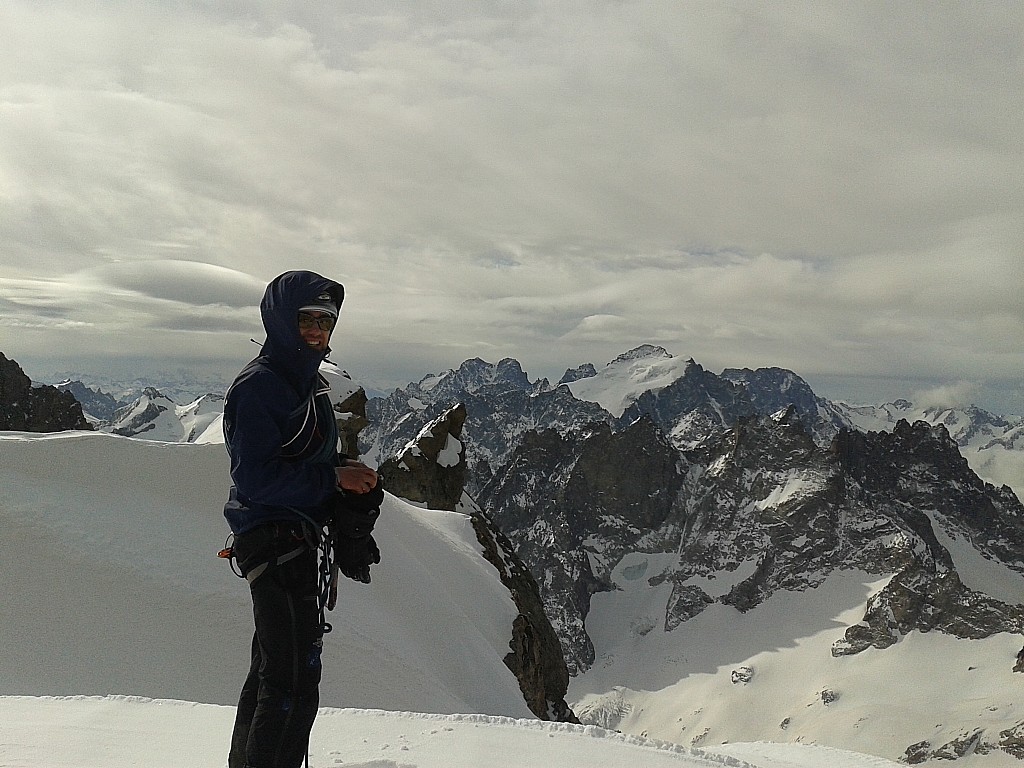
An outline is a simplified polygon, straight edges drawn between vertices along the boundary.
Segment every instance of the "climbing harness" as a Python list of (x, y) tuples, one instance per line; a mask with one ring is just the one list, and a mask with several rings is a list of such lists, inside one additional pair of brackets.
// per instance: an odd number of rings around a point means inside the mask
[(317, 599), (320, 625), (323, 634), (329, 634), (334, 627), (326, 620), (325, 613), (334, 609), (337, 599), (339, 569), (336, 560), (333, 525), (319, 525), (302, 513), (295, 510), (304, 520), (300, 523), (302, 536), (295, 539), (298, 543), (296, 547), (276, 557), (259, 563), (251, 567), (238, 560), (233, 546), (234, 534), (230, 534), (225, 542), (225, 546), (218, 553), (218, 558), (227, 559), (232, 570), (238, 577), (246, 579), (251, 585), (271, 568), (281, 566), (308, 551), (319, 551)]

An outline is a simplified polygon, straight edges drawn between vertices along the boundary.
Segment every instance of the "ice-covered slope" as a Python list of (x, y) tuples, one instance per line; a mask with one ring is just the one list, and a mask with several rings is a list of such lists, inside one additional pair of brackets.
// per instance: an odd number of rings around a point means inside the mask
[[(224, 446), (164, 443), (93, 433), (0, 433), (0, 558), (5, 596), (0, 609), (0, 695), (119, 694), (233, 704), (247, 667), (252, 628), (247, 588), (216, 555), (228, 532), (220, 512), (229, 482)], [(460, 514), (419, 509), (388, 496), (376, 533), (383, 557), (370, 586), (344, 581), (337, 609), (329, 617), (335, 628), (325, 641), (322, 705), (442, 712), (471, 712), (530, 717), (515, 678), (503, 663), (517, 610), (494, 569), (482, 556), (469, 520)]]

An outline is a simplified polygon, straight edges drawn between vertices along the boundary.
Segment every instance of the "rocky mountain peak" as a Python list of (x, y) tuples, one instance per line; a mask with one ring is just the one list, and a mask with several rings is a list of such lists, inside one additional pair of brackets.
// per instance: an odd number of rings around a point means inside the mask
[(88, 430), (93, 429), (85, 417), (81, 406), (72, 394), (48, 385), (33, 387), (31, 380), (24, 372), (18, 363), (0, 353), (0, 430), (39, 432), (54, 432), (68, 430)]
[(642, 344), (618, 356), (608, 364), (611, 366), (619, 363), (650, 358), (669, 358), (673, 356), (666, 350), (663, 347), (649, 344)]
[(570, 669), (586, 669), (593, 656), (585, 625), (592, 593), (611, 587), (609, 575), (625, 554), (640, 552), (674, 557), (673, 563), (647, 575), (651, 585), (671, 584), (662, 627), (668, 632), (716, 601), (746, 612), (779, 590), (800, 591), (818, 586), (831, 572), (852, 567), (879, 574), (896, 574), (867, 610), (864, 622), (835, 647), (836, 654), (855, 653), (869, 646), (884, 647), (912, 629), (937, 629), (966, 637), (1024, 631), (1019, 611), (969, 589), (960, 580), (944, 540), (968, 538), (984, 555), (1024, 570), (1024, 511), (1013, 493), (988, 486), (975, 477), (943, 425), (903, 422), (891, 433), (841, 432), (829, 447), (820, 446), (805, 426), (795, 404), (769, 417), (742, 415), (731, 428), (693, 448), (679, 452), (650, 419), (639, 419), (622, 433), (602, 424), (575, 436), (526, 435), (507, 466), (495, 474), (479, 499), (534, 570), (549, 616), (562, 639)]
[(134, 436), (153, 431), (158, 432), (166, 432), (162, 428), (163, 414), (171, 413), (177, 429), (176, 404), (154, 387), (145, 387), (140, 397), (134, 402), (118, 409), (111, 420), (110, 431), (121, 436)]
[(607, 576), (623, 553), (643, 538), (653, 547), (669, 546), (662, 531), (675, 509), (683, 477), (679, 455), (649, 420), (639, 419), (622, 431), (615, 433), (607, 423), (597, 423), (577, 434), (564, 436), (553, 430), (526, 432), (512, 457), (479, 494), (478, 502), (509, 537), (523, 561), (531, 564), (533, 576), (543, 585), (542, 594), (547, 615), (562, 640), (568, 668), (577, 673), (593, 664), (594, 648), (584, 628), (592, 594), (612, 588)]
[(712, 435), (721, 433), (739, 420), (757, 414), (754, 406), (746, 396), (743, 387), (707, 371), (697, 363), (690, 362), (682, 375), (660, 388), (643, 391), (623, 414), (622, 421), (628, 422), (640, 417), (647, 417), (662, 430), (678, 448), (692, 447)]
[(123, 407), (125, 403), (117, 399), (112, 395), (104, 392), (100, 389), (92, 389), (80, 381), (66, 380), (54, 386), (63, 391), (69, 392), (81, 405), (86, 418), (99, 423), (108, 422), (118, 408)]
[(591, 363), (586, 363), (571, 369), (567, 369), (563, 375), (558, 381), (558, 385), (567, 384), (583, 379), (592, 377), (597, 375), (597, 368)]
[(474, 358), (464, 362), (459, 368), (448, 375), (441, 377), (440, 381), (446, 390), (459, 390), (474, 391), (487, 386), (506, 387), (521, 390), (530, 389), (531, 384), (517, 359), (505, 358), (494, 365), (479, 358)]

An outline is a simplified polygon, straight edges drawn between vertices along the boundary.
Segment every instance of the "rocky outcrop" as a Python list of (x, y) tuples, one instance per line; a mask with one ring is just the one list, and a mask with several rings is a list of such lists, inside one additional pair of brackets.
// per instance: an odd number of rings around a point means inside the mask
[(892, 433), (839, 433), (831, 448), (843, 471), (846, 497), (849, 507), (872, 510), (877, 522), (899, 536), (890, 537), (885, 552), (876, 546), (863, 549), (857, 556), (865, 567), (880, 573), (890, 569), (895, 574), (886, 586), (869, 601), (863, 622), (850, 628), (832, 650), (837, 655), (856, 653), (868, 647), (885, 648), (909, 632), (938, 630), (962, 638), (984, 638), (1000, 632), (1024, 634), (1024, 607), (1008, 605), (964, 586), (949, 553), (939, 540), (939, 534), (968, 541), (986, 557), (1019, 571), (1024, 560), (1024, 508), (1012, 492), (986, 485), (970, 470), (944, 426), (900, 421)]
[(1024, 760), (1024, 722), (1019, 722), (1014, 725), (999, 732), (998, 737), (997, 746), (1001, 749), (1019, 760)]
[(0, 430), (36, 432), (54, 432), (68, 430), (88, 430), (93, 429), (84, 416), (82, 408), (73, 395), (51, 386), (32, 387), (32, 383), (19, 364), (0, 353)]
[(984, 729), (978, 728), (963, 733), (959, 736), (947, 742), (937, 746), (926, 740), (912, 744), (906, 749), (901, 761), (911, 765), (924, 763), (931, 760), (954, 761), (972, 754), (985, 755), (999, 748), (1020, 759), (1014, 752), (1014, 737), (1009, 737), (1004, 740), (1002, 732), (995, 743), (988, 738)]
[(342, 401), (333, 405), (339, 434), (339, 453), (343, 456), (354, 459), (360, 456), (358, 443), (360, 433), (368, 424), (366, 409), (368, 399), (363, 388), (359, 388)]
[(397, 456), (383, 462), (378, 470), (385, 488), (393, 494), (410, 501), (423, 504), (434, 509), (455, 510), (462, 498), (466, 477), (465, 448), (461, 438), (467, 410), (459, 403), (425, 426), (414, 441), (409, 443)]
[(504, 659), (505, 664), (516, 675), (525, 700), (531, 711), (541, 719), (575, 723), (579, 722), (565, 700), (569, 679), (569, 674), (563, 657), (559, 640), (546, 616), (537, 584), (504, 535), (499, 532), (482, 513), (472, 515), (472, 522), (485, 557), (498, 571), (502, 583), (508, 588), (519, 611), (513, 625), (513, 635), (510, 645), (511, 651)]

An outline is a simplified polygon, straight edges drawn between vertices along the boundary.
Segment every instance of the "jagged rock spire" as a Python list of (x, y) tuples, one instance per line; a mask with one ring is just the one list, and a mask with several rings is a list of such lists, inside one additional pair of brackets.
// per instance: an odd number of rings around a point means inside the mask
[(416, 503), (422, 503), (433, 509), (455, 510), (461, 500), (467, 473), (464, 445), (461, 440), (462, 428), (466, 418), (466, 408), (460, 402), (426, 425), (420, 432), (398, 455), (383, 462), (379, 469), (386, 489), (393, 494)]

